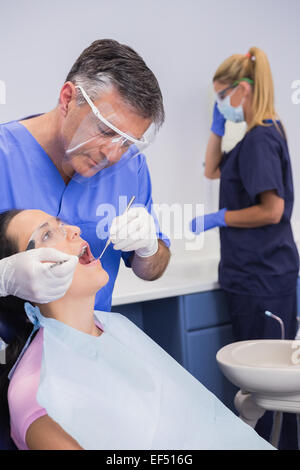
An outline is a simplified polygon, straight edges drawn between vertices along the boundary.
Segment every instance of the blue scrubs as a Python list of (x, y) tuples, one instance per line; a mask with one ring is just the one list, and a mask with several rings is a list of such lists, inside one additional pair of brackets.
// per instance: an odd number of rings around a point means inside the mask
[[(108, 229), (114, 215), (118, 216), (123, 213), (131, 197), (136, 196), (134, 204), (143, 204), (151, 213), (152, 197), (151, 180), (145, 156), (140, 154), (125, 165), (118, 163), (109, 168), (101, 171), (91, 178), (82, 178), (82, 183), (72, 180), (66, 185), (60, 174), (52, 161), (30, 132), (21, 124), (17, 121), (14, 121), (0, 125), (0, 186), (1, 190), (0, 207), (0, 212), (12, 209), (38, 209), (59, 217), (65, 222), (80, 227), (83, 237), (90, 245), (92, 252), (95, 257), (99, 256), (108, 238)], [(133, 252), (125, 252), (114, 250), (111, 243), (101, 260), (103, 266), (109, 275), (109, 283), (97, 293), (95, 307), (98, 310), (110, 311), (113, 288), (122, 256), (126, 265), (130, 267), (129, 259)], [(170, 245), (169, 239), (160, 232), (158, 223), (155, 217), (158, 238), (162, 239), (166, 245)], [(116, 210), (115, 214), (110, 210), (109, 205), (114, 206)], [(99, 204), (107, 204), (107, 210)]]
[(280, 223), (249, 229), (228, 227), (220, 229), (221, 249), (221, 260), (219, 268), (219, 280), (222, 287), (227, 291), (239, 294), (247, 294), (259, 296), (274, 296), (291, 294), (295, 292), (299, 268), (299, 257), (293, 237), (290, 221), (294, 200), (292, 172), (287, 142), (273, 124), (268, 123), (268, 127), (258, 126), (252, 129), (236, 146), (233, 150), (223, 156), (220, 167), (221, 172), (220, 187), (220, 209), (225, 207), (229, 210), (238, 210), (250, 207), (259, 202), (259, 194), (268, 190), (276, 190), (279, 197), (283, 198), (285, 203), (284, 210)]
[[(221, 174), (220, 183), (220, 209), (225, 207), (229, 210), (240, 210), (258, 204), (260, 192), (275, 190), (278, 196), (284, 199), (284, 213), (279, 223), (250, 229), (226, 227), (220, 229), (221, 259), (219, 266), (219, 283), (226, 293), (229, 311), (232, 321), (234, 337), (236, 341), (255, 339), (281, 338), (280, 324), (263, 313), (267, 310), (282, 318), (285, 326), (285, 339), (294, 339), (297, 331), (297, 298), (296, 291), (299, 268), (299, 255), (294, 241), (290, 222), (294, 201), (292, 171), (288, 147), (281, 124), (277, 122), (281, 132), (279, 132), (272, 121), (264, 121), (268, 126), (258, 126), (249, 131), (233, 150), (223, 155), (220, 167)], [(280, 449), (297, 449), (296, 419), (294, 415), (284, 413)], [(272, 422), (272, 413), (266, 413), (255, 428), (265, 439), (269, 439)]]

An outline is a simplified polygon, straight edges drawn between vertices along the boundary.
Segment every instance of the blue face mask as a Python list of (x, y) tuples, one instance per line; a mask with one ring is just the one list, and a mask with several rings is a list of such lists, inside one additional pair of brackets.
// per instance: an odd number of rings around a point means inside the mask
[(237, 107), (233, 107), (230, 102), (230, 99), (233, 94), (236, 90), (235, 88), (232, 93), (231, 93), (225, 98), (222, 101), (218, 100), (218, 108), (220, 112), (224, 117), (227, 120), (229, 120), (236, 123), (245, 121), (243, 109), (243, 103), (244, 99), (243, 99), (241, 104)]

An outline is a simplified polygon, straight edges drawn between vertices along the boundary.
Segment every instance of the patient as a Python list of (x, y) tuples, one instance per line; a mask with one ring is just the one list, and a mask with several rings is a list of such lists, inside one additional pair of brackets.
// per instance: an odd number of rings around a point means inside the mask
[[(95, 295), (108, 281), (108, 277), (99, 260), (94, 259), (87, 242), (80, 238), (80, 228), (66, 225), (58, 219), (38, 210), (10, 211), (0, 215), (0, 258), (5, 257), (26, 249), (50, 246), (69, 254), (78, 255), (79, 261), (71, 286), (63, 298), (48, 304), (37, 305), (47, 326), (40, 328), (27, 348), (13, 373), (7, 390), (8, 381), (7, 374), (15, 362), (30, 333), (32, 326), (27, 319), (23, 302), (14, 298), (7, 298), (7, 312), (17, 323), (18, 335), (17, 340), (9, 345), (7, 350), (8, 364), (1, 376), (1, 403), (8, 401), (11, 427), (11, 436), (19, 449), (210, 449), (272, 449), (272, 447), (230, 411), (210, 392), (128, 319), (120, 314), (109, 312), (94, 312)], [(96, 352), (95, 359), (88, 356), (88, 345)], [(59, 338), (51, 337), (51, 328), (58, 332)], [(51, 364), (51, 360), (58, 357), (58, 362)], [(78, 343), (70, 340), (77, 335)], [(69, 362), (74, 358), (74, 368)], [(79, 344), (86, 345), (81, 350)]]

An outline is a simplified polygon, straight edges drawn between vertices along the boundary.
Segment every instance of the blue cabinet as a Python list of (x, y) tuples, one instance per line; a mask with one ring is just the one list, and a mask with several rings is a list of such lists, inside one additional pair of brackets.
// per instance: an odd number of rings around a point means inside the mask
[(123, 314), (133, 321), (176, 360), (220, 399), (227, 406), (234, 411), (233, 399), (237, 390), (224, 376), (220, 370), (216, 361), (216, 354), (219, 349), (229, 343), (233, 342), (232, 331), (224, 294), (221, 290), (206, 292), (162, 299), (121, 306), (116, 306), (112, 310)]
[(297, 287), (297, 301), (298, 299), (297, 304), (297, 315), (299, 318), (300, 320), (300, 277), (298, 278)]
[(224, 376), (220, 370), (216, 360), (216, 352), (226, 344), (233, 342), (231, 324), (225, 324), (227, 325), (217, 326), (187, 333), (187, 368), (193, 376), (197, 378), (202, 384), (212, 392), (229, 408), (235, 412), (233, 401), (235, 395), (238, 389), (229, 382)]
[(111, 311), (120, 313), (125, 316), (138, 326), (139, 328), (144, 329), (143, 326), (143, 316), (142, 303), (132, 303), (134, 304), (129, 304), (112, 307)]

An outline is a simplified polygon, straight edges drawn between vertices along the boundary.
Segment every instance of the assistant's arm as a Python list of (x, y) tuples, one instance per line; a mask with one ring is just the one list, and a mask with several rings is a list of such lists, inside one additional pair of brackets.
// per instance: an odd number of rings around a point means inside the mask
[(190, 230), (195, 233), (198, 234), (204, 231), (217, 227), (255, 228), (267, 225), (279, 223), (284, 211), (284, 199), (278, 196), (276, 190), (270, 190), (262, 192), (258, 196), (260, 203), (244, 209), (231, 211), (224, 208), (217, 212), (194, 218), (190, 223)]
[(26, 434), (26, 441), (27, 445), (30, 450), (83, 450), (83, 448), (68, 434), (53, 420), (48, 415), (44, 415), (33, 422), (29, 427)]
[[(254, 135), (250, 141), (248, 137), (248, 145), (251, 149), (251, 160), (248, 154), (244, 155), (245, 158), (240, 162), (240, 169), (242, 180), (247, 191), (254, 204), (244, 209), (236, 210), (228, 210), (224, 208), (217, 212), (198, 217), (192, 220), (190, 224), (191, 230), (197, 234), (215, 227), (255, 228), (271, 224), (276, 224), (280, 222), (284, 211), (284, 189), (282, 179), (281, 161), (278, 157), (278, 150), (276, 142), (271, 142), (265, 139), (256, 139)], [(213, 121), (212, 131), (207, 148), (206, 161), (205, 176), (212, 179), (221, 177), (219, 167), (222, 158), (221, 147), (221, 133), (218, 129), (219, 115), (215, 113), (217, 119)]]
[(226, 121), (223, 115), (219, 111), (217, 103), (215, 103), (213, 113), (213, 118), (211, 128), (211, 133), (208, 141), (205, 158), (205, 176), (210, 179), (215, 179), (220, 178), (220, 172), (219, 167), (222, 157), (222, 151), (221, 147), (222, 141), (225, 131), (225, 123)]
[(253, 228), (271, 224), (275, 224), (279, 223), (284, 211), (284, 199), (278, 196), (276, 190), (264, 191), (259, 195), (260, 203), (251, 207), (239, 210), (231, 211), (226, 211), (225, 218), (226, 225), (230, 227), (245, 228)]
[(205, 160), (205, 170), (204, 174), (206, 178), (212, 179), (216, 179), (220, 178), (220, 171), (219, 167), (222, 157), (222, 152), (221, 147), (222, 137), (218, 135), (213, 132), (211, 132), (208, 142), (206, 151)]

